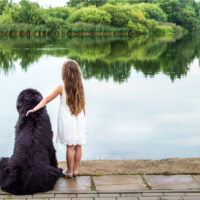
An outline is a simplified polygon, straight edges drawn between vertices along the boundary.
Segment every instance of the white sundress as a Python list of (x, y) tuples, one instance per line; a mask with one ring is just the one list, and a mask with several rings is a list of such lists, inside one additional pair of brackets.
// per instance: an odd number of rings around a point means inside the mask
[(66, 93), (64, 87), (63, 88), (63, 93), (60, 97), (60, 104), (58, 114), (57, 131), (57, 135), (56, 142), (57, 142), (64, 145), (82, 145), (86, 143), (86, 133), (85, 120), (85, 116), (83, 110), (76, 116), (71, 114), (69, 107), (66, 102)]

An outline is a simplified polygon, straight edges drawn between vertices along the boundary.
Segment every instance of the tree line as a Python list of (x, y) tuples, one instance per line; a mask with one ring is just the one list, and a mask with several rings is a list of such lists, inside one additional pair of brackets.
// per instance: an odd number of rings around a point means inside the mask
[(83, 35), (121, 35), (152, 34), (161, 34), (191, 31), (192, 32), (200, 30), (200, 2), (196, 2), (195, 0), (189, 0), (185, 1), (181, 0), (112, 0), (84, 0), (80, 1), (76, 0), (70, 0), (64, 7), (48, 8), (42, 8), (37, 3), (26, 0), (22, 0), (18, 3), (14, 3), (10, 0), (0, 0), (0, 35), (48, 35), (51, 33), (60, 34)]

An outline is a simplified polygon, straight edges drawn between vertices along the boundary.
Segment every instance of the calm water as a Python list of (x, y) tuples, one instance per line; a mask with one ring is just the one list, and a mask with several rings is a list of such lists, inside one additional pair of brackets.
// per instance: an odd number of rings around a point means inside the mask
[[(21, 90), (31, 87), (39, 90), (46, 97), (61, 81), (61, 67), (65, 59), (69, 58), (77, 60), (83, 72), (86, 97), (87, 127), (87, 143), (83, 149), (83, 159), (156, 159), (178, 157), (200, 157), (200, 40), (200, 36), (192, 35), (183, 37), (163, 37), (149, 38), (145, 36), (131, 39), (125, 38), (60, 38), (56, 39), (48, 38), (41, 39), (37, 38), (0, 38), (0, 89), (1, 93), (0, 104), (0, 156), (10, 156), (13, 150), (14, 140), (14, 127), (18, 117), (16, 109), (16, 99)], [(54, 132), (54, 142), (56, 134), (56, 127), (59, 98), (47, 105)], [(65, 147), (55, 143), (59, 160), (65, 160)]]

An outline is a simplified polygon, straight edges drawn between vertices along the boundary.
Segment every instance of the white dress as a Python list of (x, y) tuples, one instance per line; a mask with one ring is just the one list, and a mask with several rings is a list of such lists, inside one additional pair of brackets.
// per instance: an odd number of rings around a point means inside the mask
[(71, 114), (69, 107), (66, 102), (66, 93), (64, 87), (63, 88), (63, 93), (60, 97), (60, 104), (58, 114), (57, 132), (57, 136), (56, 141), (61, 144), (66, 145), (78, 145), (76, 144), (82, 145), (86, 143), (86, 137), (85, 116), (83, 110), (76, 116)]

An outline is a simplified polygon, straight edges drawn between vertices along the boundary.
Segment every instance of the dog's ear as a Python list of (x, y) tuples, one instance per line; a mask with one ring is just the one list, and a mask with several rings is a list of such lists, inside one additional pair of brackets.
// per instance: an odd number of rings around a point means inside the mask
[(27, 112), (29, 110), (36, 106), (42, 99), (42, 95), (36, 90), (32, 89), (25, 89), (27, 90), (23, 90), (19, 95), (17, 100), (17, 104), (16, 106), (19, 113), (23, 113), (23, 114)]

